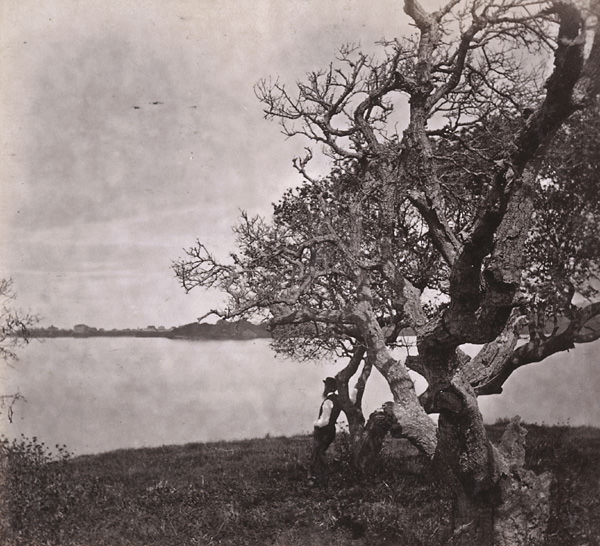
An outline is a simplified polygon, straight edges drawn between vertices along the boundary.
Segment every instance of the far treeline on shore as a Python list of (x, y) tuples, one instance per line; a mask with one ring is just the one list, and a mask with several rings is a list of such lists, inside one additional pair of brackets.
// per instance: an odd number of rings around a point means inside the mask
[[(143, 328), (110, 329), (98, 328), (82, 324), (77, 324), (71, 328), (67, 329), (54, 326), (33, 328), (19, 334), (23, 337), (34, 338), (46, 338), (69, 337), (79, 338), (96, 337), (159, 337), (173, 339), (202, 340), (245, 340), (272, 337), (265, 325), (255, 324), (247, 320), (227, 321), (222, 319), (215, 324), (202, 323), (196, 322), (174, 327), (169, 327), (149, 325)], [(545, 332), (563, 331), (567, 325), (565, 320), (554, 323), (547, 322)], [(406, 328), (399, 334), (404, 337), (415, 335), (414, 329)], [(599, 327), (600, 318), (593, 318), (588, 325), (592, 328)], [(527, 328), (521, 328), (519, 333), (523, 336), (527, 334)]]
[(230, 322), (222, 320), (214, 324), (192, 323), (181, 326), (169, 328), (151, 325), (144, 328), (118, 329), (107, 329), (92, 327), (85, 324), (78, 324), (70, 329), (62, 329), (54, 326), (37, 328), (32, 328), (27, 331), (27, 337), (36, 338), (46, 338), (69, 337), (77, 338), (98, 337), (159, 337), (173, 339), (208, 340), (244, 340), (260, 338), (271, 338), (270, 334), (264, 326), (254, 324), (245, 320)]

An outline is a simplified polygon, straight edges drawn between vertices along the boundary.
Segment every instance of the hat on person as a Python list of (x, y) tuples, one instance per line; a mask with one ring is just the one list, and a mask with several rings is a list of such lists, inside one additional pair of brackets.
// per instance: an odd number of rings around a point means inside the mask
[(337, 380), (333, 377), (328, 377), (323, 381), (324, 383), (326, 388), (332, 391), (337, 390), (338, 386), (337, 384)]

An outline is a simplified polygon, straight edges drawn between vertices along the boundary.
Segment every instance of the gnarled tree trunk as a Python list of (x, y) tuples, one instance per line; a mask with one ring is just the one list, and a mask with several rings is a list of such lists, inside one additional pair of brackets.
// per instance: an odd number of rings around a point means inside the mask
[(525, 456), (525, 438), (527, 431), (520, 423), (517, 416), (509, 424), (502, 438), (497, 456), (501, 463), (499, 476), (500, 504), (495, 510), (494, 533), (494, 544), (520, 546), (542, 544), (549, 516), (550, 487), (552, 478), (549, 472), (538, 475), (524, 468)]
[[(454, 496), (454, 505), (452, 513), (452, 533), (449, 539), (449, 544), (466, 545), (480, 544), (488, 546), (535, 546), (543, 543), (549, 516), (551, 475), (547, 473), (538, 475), (524, 467), (526, 430), (520, 423), (520, 418), (516, 417), (509, 423), (499, 445), (495, 446), (490, 443), (484, 429), (482, 420), (469, 418), (468, 412), (461, 414), (447, 410), (440, 413), (438, 445), (432, 468), (438, 479)], [(355, 455), (355, 466), (362, 473), (366, 473), (374, 464), (389, 433), (394, 437), (405, 437), (393, 412), (393, 402), (388, 402), (371, 414), (365, 428), (363, 436)]]
[(398, 437), (400, 433), (401, 429), (393, 412), (393, 402), (387, 402), (379, 409), (373, 412), (370, 416), (360, 440), (356, 445), (353, 463), (355, 468), (361, 473), (366, 472), (373, 465), (383, 446), (384, 440), (390, 431), (394, 436)]
[(440, 464), (446, 470), (444, 479), (455, 495), (452, 544), (481, 544), (497, 546), (535, 546), (543, 543), (549, 515), (549, 507), (551, 476), (546, 473), (539, 476), (524, 468), (526, 431), (520, 424), (518, 416), (509, 424), (498, 447), (491, 445), (488, 440), (475, 442), (479, 449), (464, 448), (477, 433), (471, 428), (477, 424), (467, 420), (449, 416), (444, 413), (440, 417)]

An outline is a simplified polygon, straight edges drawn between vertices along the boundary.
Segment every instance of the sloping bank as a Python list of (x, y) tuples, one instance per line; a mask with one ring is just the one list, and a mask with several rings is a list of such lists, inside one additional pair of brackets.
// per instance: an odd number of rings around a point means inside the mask
[[(311, 441), (310, 437), (272, 438), (118, 451), (74, 458), (63, 451), (49, 450), (35, 439), (1, 443), (2, 493), (0, 503), (0, 543), (10, 545), (64, 544), (85, 546), (152, 545), (334, 545), (351, 544), (439, 545), (448, 543), (450, 500), (429, 475), (423, 460), (405, 440), (388, 440), (374, 473), (358, 481), (347, 463), (348, 446), (345, 434), (339, 434), (335, 447), (330, 450), (331, 476), (328, 490), (308, 488), (306, 481), (306, 464)], [(537, 472), (551, 470), (556, 477), (552, 487), (551, 516), (546, 542), (547, 546), (595, 544), (600, 536), (600, 500), (597, 493), (600, 463), (600, 429), (529, 426), (527, 464)], [(499, 436), (502, 426), (491, 426), (489, 434)]]

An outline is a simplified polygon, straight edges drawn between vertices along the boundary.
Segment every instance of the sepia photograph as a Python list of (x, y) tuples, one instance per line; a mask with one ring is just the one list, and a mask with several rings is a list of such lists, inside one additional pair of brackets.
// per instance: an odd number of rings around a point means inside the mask
[(0, 545), (19, 546), (595, 546), (600, 539), (600, 0), (41, 0), (0, 0)]

